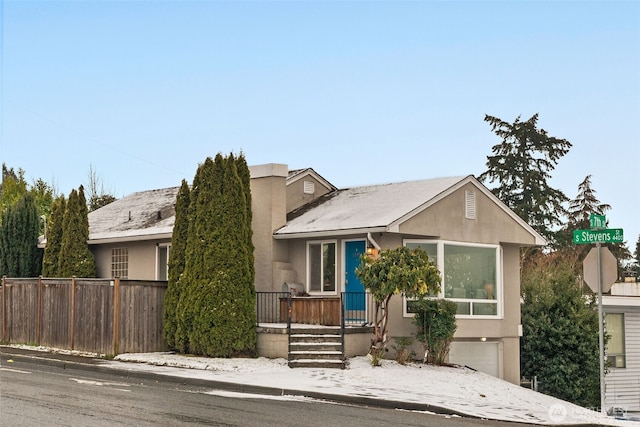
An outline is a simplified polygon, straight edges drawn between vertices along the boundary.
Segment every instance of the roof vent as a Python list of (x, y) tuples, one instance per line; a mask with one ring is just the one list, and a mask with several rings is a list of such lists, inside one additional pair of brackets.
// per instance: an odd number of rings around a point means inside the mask
[(467, 190), (465, 193), (465, 217), (468, 219), (476, 219), (476, 208), (475, 191), (471, 190)]
[(303, 188), (304, 194), (314, 194), (315, 190), (315, 183), (312, 181), (306, 181), (305, 179), (304, 184), (304, 190)]

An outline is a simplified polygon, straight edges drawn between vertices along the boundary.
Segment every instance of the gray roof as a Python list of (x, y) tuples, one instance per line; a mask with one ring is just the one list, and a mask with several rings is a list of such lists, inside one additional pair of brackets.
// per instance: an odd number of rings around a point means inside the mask
[(282, 238), (308, 234), (344, 232), (381, 231), (387, 230), (398, 221), (423, 209), (442, 195), (451, 191), (453, 187), (469, 180), (476, 180), (472, 177), (457, 176), (453, 177), (395, 183), (351, 188), (340, 190), (330, 193), (315, 203), (301, 208), (299, 212), (293, 212), (287, 224), (275, 232), (275, 238)]
[(171, 237), (175, 219), (175, 204), (179, 187), (137, 192), (118, 200), (88, 214), (90, 232), (89, 243), (106, 243), (112, 241), (141, 240)]

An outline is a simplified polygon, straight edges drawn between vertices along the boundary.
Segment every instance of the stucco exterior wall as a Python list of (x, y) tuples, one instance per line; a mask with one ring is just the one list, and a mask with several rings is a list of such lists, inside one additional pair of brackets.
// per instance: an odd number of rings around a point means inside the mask
[[(467, 184), (450, 195), (427, 208), (422, 212), (400, 225), (399, 231), (405, 235), (436, 236), (441, 239), (456, 241), (495, 244), (504, 242), (535, 245), (535, 238), (494, 202), (475, 186)], [(465, 190), (471, 190), (475, 192), (476, 209), (476, 219), (469, 219), (465, 217), (466, 201)]]
[[(274, 269), (274, 262), (288, 262), (287, 245), (273, 239), (273, 232), (286, 223), (286, 177), (288, 173), (287, 165), (273, 164), (250, 167), (251, 178), (250, 183), (252, 199), (252, 220), (256, 281), (256, 291), (280, 291), (282, 283), (278, 285), (280, 272)], [(287, 269), (287, 265), (280, 265), (279, 269)]]
[[(286, 211), (290, 212), (328, 193), (331, 189), (326, 187), (325, 185), (313, 176), (309, 174), (307, 174), (292, 182), (287, 185), (286, 194)], [(304, 192), (304, 181), (309, 181), (313, 183), (314, 188), (314, 192), (310, 194)]]
[(112, 278), (112, 269), (111, 265), (112, 257), (112, 249), (117, 248), (126, 248), (128, 251), (128, 279), (137, 280), (156, 280), (156, 273), (157, 265), (156, 258), (157, 246), (160, 244), (169, 244), (170, 240), (165, 239), (161, 240), (152, 240), (133, 242), (128, 242), (114, 243), (99, 245), (90, 245), (90, 249), (94, 255), (97, 268), (97, 278)]

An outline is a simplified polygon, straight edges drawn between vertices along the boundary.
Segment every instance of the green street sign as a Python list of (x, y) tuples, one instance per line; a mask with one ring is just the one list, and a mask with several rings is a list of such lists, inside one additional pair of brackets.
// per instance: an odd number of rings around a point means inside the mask
[(603, 229), (601, 230), (573, 230), (573, 242), (576, 244), (609, 243), (623, 243), (623, 229)]
[(590, 216), (590, 228), (593, 229), (602, 229), (606, 227), (606, 218), (604, 215), (592, 214)]

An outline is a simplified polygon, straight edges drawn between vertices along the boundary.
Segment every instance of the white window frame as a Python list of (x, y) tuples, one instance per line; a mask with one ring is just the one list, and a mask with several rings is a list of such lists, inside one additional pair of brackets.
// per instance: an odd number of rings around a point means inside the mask
[(111, 249), (111, 276), (115, 278), (128, 279), (128, 247), (116, 247)]
[[(308, 241), (306, 245), (306, 262), (307, 266), (306, 270), (307, 282), (306, 288), (308, 293), (311, 295), (338, 295), (338, 284), (339, 282), (337, 272), (338, 274), (338, 245), (337, 240), (321, 240), (319, 241)], [(333, 274), (334, 282), (334, 289), (329, 291), (323, 290), (324, 286), (321, 282), (321, 287), (320, 291), (311, 289), (311, 252), (310, 247), (313, 245), (321, 245), (321, 249), (326, 244), (334, 244), (334, 270)], [(324, 269), (324, 265), (321, 264), (320, 269), (322, 272)]]
[[(437, 298), (445, 298), (444, 293), (445, 288), (444, 277), (444, 250), (445, 245), (486, 248), (492, 248), (496, 250), (495, 281), (496, 300), (488, 300), (468, 298), (446, 298), (454, 302), (470, 303), (470, 313), (473, 313), (473, 304), (476, 303), (496, 302), (496, 315), (455, 314), (457, 319), (504, 319), (504, 313), (503, 267), (502, 259), (503, 257), (502, 246), (496, 245), (462, 242), (441, 240), (419, 239), (403, 239), (403, 245), (405, 246), (409, 243), (413, 243), (436, 244), (437, 250), (437, 255), (436, 259), (437, 267), (441, 274), (442, 279), (441, 288)], [(414, 313), (408, 312), (407, 307), (407, 298), (403, 298), (403, 317), (413, 317)]]
[[(605, 324), (607, 324), (607, 318), (610, 316), (621, 316), (621, 327), (620, 336), (622, 348), (622, 353), (609, 353), (609, 349), (608, 347), (605, 356), (606, 362), (610, 363), (610, 364), (609, 369), (626, 369), (627, 365), (626, 352), (626, 327), (625, 323), (626, 319), (625, 313), (621, 312), (611, 312), (609, 313), (605, 313)], [(621, 359), (621, 365), (617, 364), (619, 356)], [(607, 332), (608, 334), (612, 331), (608, 330)], [(611, 363), (612, 359), (615, 363)]]
[(171, 248), (171, 243), (161, 243), (156, 245), (156, 260), (155, 264), (156, 268), (155, 275), (155, 280), (161, 280), (160, 277), (160, 256), (159, 254), (161, 249), (166, 249), (166, 262), (165, 269), (168, 281), (169, 271), (169, 260)]

